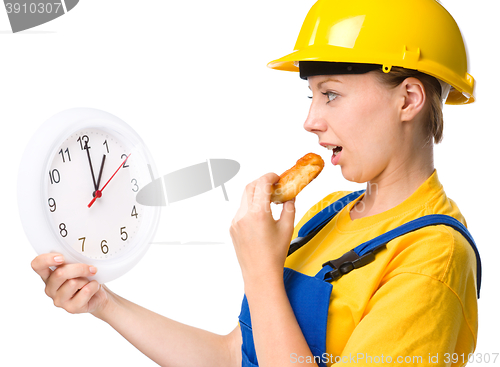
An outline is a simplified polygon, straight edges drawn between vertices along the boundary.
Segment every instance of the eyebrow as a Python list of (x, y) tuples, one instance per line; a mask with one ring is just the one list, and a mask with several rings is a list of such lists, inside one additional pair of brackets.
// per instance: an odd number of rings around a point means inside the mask
[[(329, 82), (330, 81), (334, 82), (343, 83), (340, 80), (332, 78), (328, 78), (328, 79), (322, 81), (317, 84), (317, 88), (319, 89), (323, 83)], [(311, 89), (309, 85), (308, 87), (310, 89)]]

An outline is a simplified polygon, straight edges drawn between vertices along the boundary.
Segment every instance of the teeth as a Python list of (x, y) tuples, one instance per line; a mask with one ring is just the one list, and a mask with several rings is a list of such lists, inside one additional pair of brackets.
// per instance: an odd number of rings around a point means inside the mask
[(332, 150), (337, 148), (338, 147), (333, 145), (329, 145), (325, 147), (329, 150)]

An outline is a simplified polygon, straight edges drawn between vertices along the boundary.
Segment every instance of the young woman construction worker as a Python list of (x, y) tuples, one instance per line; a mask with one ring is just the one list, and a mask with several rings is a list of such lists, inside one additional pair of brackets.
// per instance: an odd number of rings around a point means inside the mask
[[(332, 193), (310, 209), (294, 228), (294, 201), (285, 202), (280, 220), (274, 220), (270, 210), (270, 185), (279, 180), (275, 173), (266, 174), (246, 187), (241, 206), (232, 223), (230, 231), (243, 276), (245, 293), (238, 325), (230, 334), (222, 336), (181, 324), (135, 305), (84, 277), (91, 275), (89, 266), (64, 264), (55, 254), (40, 255), (33, 262), (33, 267), (46, 282), (46, 292), (57, 305), (73, 313), (88, 312), (108, 323), (150, 358), (163, 366), (295, 366), (300, 363), (323, 366), (338, 363), (362, 365), (385, 363), (443, 366), (452, 364), (451, 354), (462, 355), (454, 365), (463, 365), (477, 344), (477, 302), (480, 280), (479, 256), (457, 205), (446, 196), (433, 165), (433, 144), (442, 140), (442, 102), (458, 105), (474, 102), (474, 79), (467, 73), (467, 55), (460, 31), (454, 20), (436, 0), (353, 0), (349, 1), (319, 0), (308, 13), (292, 53), (270, 63), (271, 68), (299, 72), (312, 91), (312, 104), (303, 128), (318, 136), (319, 144), (326, 148), (334, 148), (333, 165), (339, 165), (346, 180), (367, 184), (367, 191)], [(57, 266), (62, 270), (52, 273), (49, 266)]]

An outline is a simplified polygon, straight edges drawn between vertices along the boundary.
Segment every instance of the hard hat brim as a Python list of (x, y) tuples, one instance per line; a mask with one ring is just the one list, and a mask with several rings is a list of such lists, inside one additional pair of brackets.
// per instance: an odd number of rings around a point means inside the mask
[(269, 68), (286, 71), (299, 72), (298, 61), (312, 61), (354, 63), (377, 64), (381, 64), (384, 71), (390, 71), (393, 65), (409, 69), (417, 70), (435, 77), (451, 85), (452, 88), (445, 103), (452, 105), (468, 104), (475, 101), (474, 92), (475, 85), (474, 78), (468, 73), (462, 78), (457, 78), (453, 72), (444, 69), (442, 65), (437, 65), (430, 60), (421, 57), (416, 61), (405, 59), (404, 52), (402, 58), (401, 55), (373, 54), (368, 55), (358, 53), (352, 49), (329, 45), (325, 45), (319, 46), (311, 45), (272, 61), (267, 64)]

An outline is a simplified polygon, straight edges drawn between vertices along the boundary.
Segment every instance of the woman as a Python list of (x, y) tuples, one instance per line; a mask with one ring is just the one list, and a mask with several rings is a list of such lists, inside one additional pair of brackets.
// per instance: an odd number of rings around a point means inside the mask
[[(272, 172), (247, 185), (230, 231), (244, 280), (245, 294), (239, 324), (229, 335), (221, 336), (175, 322), (131, 303), (86, 278), (97, 270), (82, 264), (68, 265), (57, 253), (37, 256), (31, 265), (46, 283), (46, 292), (57, 305), (72, 313), (89, 312), (108, 323), (144, 353), (161, 365), (176, 366), (202, 365), (209, 366), (282, 366), (299, 364), (328, 365), (336, 363), (368, 364), (389, 363), (452, 365), (451, 354), (464, 355), (455, 365), (464, 365), (468, 354), (474, 350), (477, 336), (477, 280), (480, 276), (475, 250), (465, 229), (465, 220), (454, 202), (446, 196), (433, 165), (433, 142), (438, 143), (442, 136), (442, 99), (451, 105), (473, 102), (473, 78), (467, 73), (466, 52), (460, 33), (453, 19), (435, 0), (401, 1), (354, 0), (344, 4), (329, 0), (319, 0), (312, 8), (304, 23), (293, 53), (270, 63), (273, 68), (300, 72), (312, 91), (312, 103), (304, 128), (318, 136), (320, 145), (333, 151), (332, 164), (340, 166), (344, 177), (350, 181), (367, 183), (366, 192), (334, 192), (310, 209), (294, 229), (294, 201), (286, 202), (279, 220), (275, 222), (270, 211), (270, 187), (279, 177)], [(401, 226), (423, 217), (432, 218), (449, 218), (450, 220), (409, 230)], [(377, 247), (356, 247), (379, 236), (401, 230), (388, 240), (376, 242)], [(291, 238), (298, 239), (293, 253), (287, 257)]]

